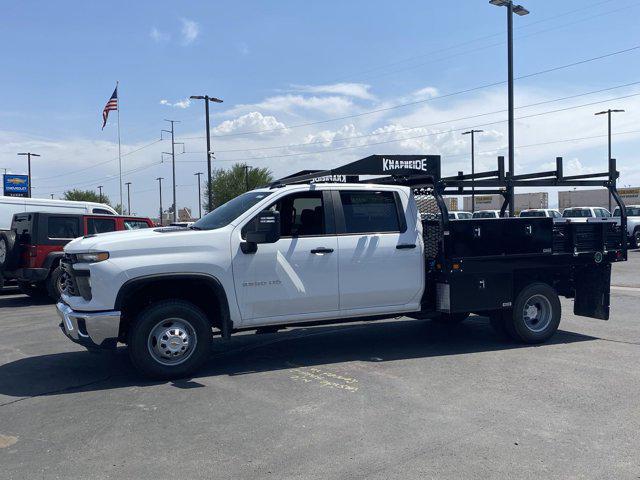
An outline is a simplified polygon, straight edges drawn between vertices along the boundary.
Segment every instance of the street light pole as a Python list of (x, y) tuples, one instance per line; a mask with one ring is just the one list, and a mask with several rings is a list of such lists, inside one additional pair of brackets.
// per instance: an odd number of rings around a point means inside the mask
[(175, 156), (175, 148), (174, 123), (181, 123), (178, 121), (165, 119), (165, 121), (170, 122), (171, 126), (171, 130), (162, 130), (162, 132), (166, 132), (171, 134), (171, 145), (172, 167), (173, 195), (173, 222), (177, 222), (177, 213), (176, 190), (176, 179)]
[(193, 174), (197, 176), (198, 188), (198, 204), (199, 218), (202, 218), (202, 211), (201, 190), (201, 185), (200, 176), (204, 173), (200, 172), (197, 172)]
[[(514, 91), (513, 52), (513, 15), (514, 13), (520, 16), (526, 15), (530, 13), (527, 9), (520, 5), (514, 5), (512, 0), (490, 0), (490, 3), (497, 6), (503, 6), (507, 7), (507, 12), (508, 76), (508, 160), (509, 174), (512, 179), (515, 175), (514, 168), (515, 147), (514, 146)], [(509, 197), (509, 216), (515, 216), (514, 188), (511, 183), (508, 187)]]
[(211, 188), (211, 182), (212, 170), (211, 159), (213, 152), (211, 151), (210, 132), (209, 102), (219, 103), (223, 103), (223, 100), (215, 97), (211, 97), (207, 95), (195, 95), (190, 97), (190, 99), (199, 99), (205, 101), (205, 116), (206, 138), (207, 171), (207, 189), (208, 195), (207, 204), (207, 208), (209, 212), (213, 210)]
[(474, 176), (475, 172), (475, 159), (474, 134), (484, 132), (480, 129), (472, 129), (461, 134), (463, 135), (471, 135), (471, 169), (472, 177), (471, 181), (472, 185), (471, 207), (472, 213), (475, 212), (475, 180)]
[[(611, 170), (612, 154), (612, 134), (611, 113), (620, 113), (626, 111), (622, 109), (608, 109), (608, 110), (595, 113), (596, 116), (600, 115), (607, 114), (608, 122), (608, 162), (609, 170)], [(609, 195), (608, 204), (610, 212), (612, 207), (612, 202), (611, 195)]]
[(103, 203), (102, 189), (103, 187), (104, 186), (100, 185), (97, 187), (99, 190), (99, 202), (102, 203)]
[(127, 190), (127, 194), (128, 206), (127, 211), (128, 209), (128, 215), (131, 215), (130, 200), (130, 188), (131, 182), (126, 182)]
[(245, 172), (245, 191), (249, 191), (249, 181), (248, 177), (249, 169), (251, 168), (250, 166), (245, 164), (243, 167)]
[(159, 215), (160, 226), (164, 225), (163, 224), (163, 218), (162, 197), (162, 183), (163, 177), (159, 177), (155, 179), (158, 180), (159, 184), (159, 209), (160, 217)]
[(32, 196), (32, 188), (31, 167), (31, 157), (40, 157), (41, 155), (29, 152), (24, 152), (26, 153), (18, 153), (19, 156), (27, 156), (28, 158), (28, 197), (31, 198)]

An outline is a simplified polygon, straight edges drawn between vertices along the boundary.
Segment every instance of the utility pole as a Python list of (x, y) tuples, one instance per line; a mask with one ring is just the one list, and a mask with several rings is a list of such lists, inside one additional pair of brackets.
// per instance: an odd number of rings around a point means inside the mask
[(475, 174), (475, 155), (474, 138), (474, 134), (483, 132), (483, 130), (477, 129), (472, 129), (461, 134), (466, 135), (471, 134), (471, 162), (472, 184), (472, 203), (471, 201), (472, 207), (472, 214), (475, 210), (475, 179), (473, 175)]
[[(514, 83), (513, 60), (513, 15), (514, 13), (520, 16), (524, 16), (531, 13), (521, 5), (514, 5), (512, 0), (490, 0), (490, 3), (497, 6), (507, 6), (508, 64), (508, 162), (510, 179), (512, 182), (515, 175), (514, 168), (514, 158), (515, 154), (514, 139)], [(509, 215), (513, 217), (515, 214), (514, 187), (510, 183), (508, 187), (509, 197)]]
[(201, 187), (200, 176), (204, 173), (200, 172), (197, 172), (193, 175), (197, 176), (198, 188), (198, 206), (199, 218), (202, 218), (202, 206), (201, 191)]
[(211, 184), (212, 168), (211, 161), (213, 153), (211, 150), (210, 133), (209, 103), (210, 102), (219, 103), (223, 103), (223, 100), (215, 97), (211, 97), (207, 95), (196, 95), (194, 96), (190, 96), (191, 99), (200, 99), (204, 100), (205, 106), (206, 147), (207, 163), (207, 189), (208, 193), (207, 206), (208, 212), (213, 211), (211, 188)]
[(126, 182), (127, 190), (127, 198), (128, 202), (127, 207), (128, 215), (131, 215), (130, 200), (130, 188), (131, 182)]
[(248, 173), (250, 168), (251, 168), (250, 166), (245, 164), (244, 166), (243, 164), (243, 168), (245, 172), (245, 191), (249, 191), (249, 184)]
[[(176, 180), (175, 157), (175, 145), (177, 144), (175, 141), (175, 134), (174, 123), (180, 123), (180, 121), (170, 120), (164, 119), (171, 124), (171, 130), (161, 130), (161, 140), (162, 138), (162, 132), (171, 133), (171, 153), (163, 152), (163, 154), (170, 154), (172, 158), (172, 172), (173, 194), (173, 221), (176, 222), (177, 220), (177, 212), (176, 189)], [(182, 144), (184, 150), (184, 143), (179, 143)]]
[(162, 183), (163, 177), (159, 177), (155, 179), (158, 180), (159, 184), (159, 209), (160, 217), (159, 215), (160, 226), (164, 225), (163, 224), (163, 217), (162, 196)]
[(104, 186), (100, 185), (97, 187), (99, 190), (99, 202), (102, 203), (103, 203), (102, 189), (103, 187)]
[(18, 153), (19, 156), (27, 156), (28, 158), (28, 197), (31, 198), (32, 196), (32, 188), (31, 167), (31, 157), (40, 157), (40, 155), (34, 153), (28, 152), (24, 153)]
[[(608, 109), (608, 110), (595, 113), (596, 116), (600, 115), (607, 114), (608, 120), (608, 162), (609, 170), (611, 170), (612, 154), (612, 136), (611, 113), (620, 113), (626, 111), (622, 109)], [(608, 202), (610, 213), (612, 206), (612, 202), (611, 195), (609, 195)]]

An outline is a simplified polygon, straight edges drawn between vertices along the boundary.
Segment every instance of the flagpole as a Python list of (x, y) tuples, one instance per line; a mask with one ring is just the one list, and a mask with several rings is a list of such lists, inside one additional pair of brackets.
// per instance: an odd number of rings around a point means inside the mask
[(119, 85), (119, 81), (116, 82), (117, 100), (117, 124), (118, 146), (119, 170), (119, 181), (120, 201), (120, 205), (121, 209), (120, 214), (124, 214), (123, 192), (122, 179), (122, 170), (121, 149), (120, 126), (120, 100)]

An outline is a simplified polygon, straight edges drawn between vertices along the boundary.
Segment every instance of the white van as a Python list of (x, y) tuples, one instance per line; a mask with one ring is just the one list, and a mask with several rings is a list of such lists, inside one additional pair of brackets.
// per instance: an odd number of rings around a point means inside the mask
[(117, 215), (117, 212), (111, 207), (105, 204), (92, 202), (57, 200), (50, 199), (30, 198), (0, 196), (0, 230), (10, 230), (13, 215), (17, 213), (32, 212), (71, 213)]

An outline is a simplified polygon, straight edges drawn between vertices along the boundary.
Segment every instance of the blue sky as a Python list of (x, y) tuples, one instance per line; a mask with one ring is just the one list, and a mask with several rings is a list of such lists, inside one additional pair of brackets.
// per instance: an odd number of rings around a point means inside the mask
[[(19, 174), (26, 168), (16, 152), (30, 150), (44, 155), (33, 166), (34, 193), (39, 196), (59, 195), (68, 187), (94, 188), (101, 183), (112, 200), (117, 200), (115, 114), (104, 131), (100, 131), (102, 107), (119, 79), (123, 153), (146, 147), (124, 157), (125, 181), (132, 181), (132, 210), (150, 216), (157, 210), (156, 176), (170, 177), (170, 165), (160, 162), (160, 152), (170, 148), (166, 142), (145, 146), (157, 139), (165, 117), (180, 120), (176, 135), (184, 141), (187, 153), (178, 157), (178, 206), (197, 206), (193, 173), (205, 169), (204, 136), (203, 106), (185, 101), (190, 95), (207, 93), (224, 99), (224, 104), (212, 106), (213, 145), (218, 167), (229, 167), (235, 160), (268, 167), (278, 176), (304, 168), (323, 168), (374, 153), (442, 153), (445, 172), (468, 168), (468, 146), (458, 129), (493, 122), (478, 143), (480, 163), (489, 167), (506, 143), (506, 113), (495, 113), (506, 107), (506, 86), (498, 85), (440, 99), (443, 95), (506, 79), (505, 11), (480, 0), (454, 4), (418, 1), (274, 2), (21, 2), (5, 6), (0, 25), (2, 103), (0, 107), (0, 167)], [(524, 75), (640, 45), (640, 0), (550, 2), (525, 2), (532, 15), (516, 18), (516, 75)], [(629, 110), (615, 119), (615, 132), (633, 132), (614, 136), (614, 154), (619, 160), (623, 184), (639, 184), (640, 123), (640, 97), (632, 97), (520, 120), (516, 126), (517, 164), (520, 171), (535, 170), (563, 155), (571, 171), (599, 171), (607, 152), (604, 137), (534, 147), (529, 145), (605, 134), (606, 124), (592, 113), (609, 107)], [(530, 105), (640, 81), (640, 49), (517, 81), (516, 105)], [(640, 84), (517, 110), (517, 117), (640, 93)], [(422, 103), (371, 114), (366, 112), (414, 102)], [(328, 120), (357, 114), (361, 116), (334, 121)], [(456, 120), (486, 113), (477, 119)], [(295, 125), (324, 121), (301, 128)], [(301, 144), (321, 142), (308, 148)], [(242, 134), (262, 130), (263, 134)]]

